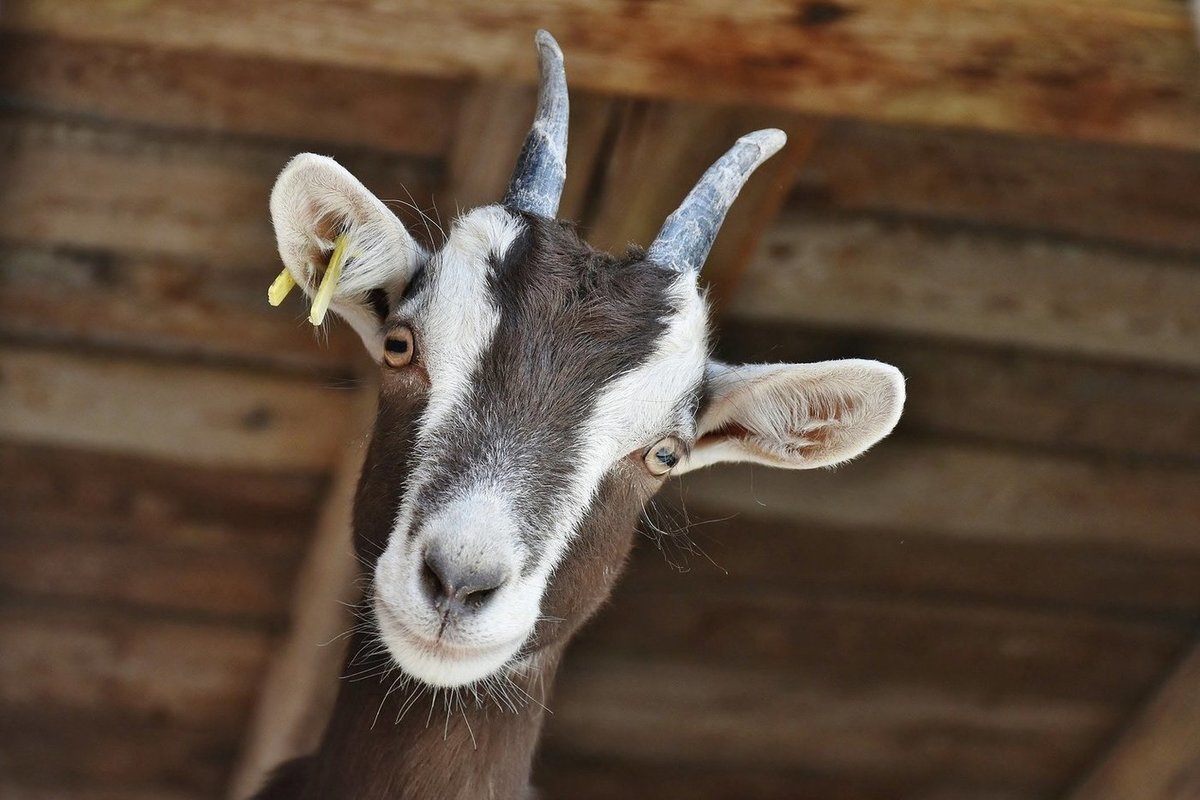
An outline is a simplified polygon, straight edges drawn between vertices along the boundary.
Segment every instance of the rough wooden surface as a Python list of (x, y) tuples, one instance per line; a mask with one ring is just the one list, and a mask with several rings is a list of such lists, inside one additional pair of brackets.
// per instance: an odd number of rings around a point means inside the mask
[(1167, 0), (1115, 0), (1083, 9), (1051, 2), (935, 2), (923, 0), (888, 3), (749, 1), (732, 10), (705, 0), (651, 7), (577, 1), (530, 7), (511, 3), (369, 3), (364, 0), (329, 5), (312, 0), (257, 3), (251, 8), (192, 0), (132, 7), (124, 0), (19, 0), (10, 6), (4, 23), (9, 29), (87, 40), (245, 54), (441, 77), (534, 75), (530, 32), (539, 25), (555, 32), (566, 52), (573, 86), (595, 90), (729, 102), (747, 102), (816, 113), (860, 116), (877, 120), (972, 126), (1011, 132), (1040, 133), (1196, 149), (1200, 142), (1200, 92), (1192, 77), (1200, 64), (1187, 7)]

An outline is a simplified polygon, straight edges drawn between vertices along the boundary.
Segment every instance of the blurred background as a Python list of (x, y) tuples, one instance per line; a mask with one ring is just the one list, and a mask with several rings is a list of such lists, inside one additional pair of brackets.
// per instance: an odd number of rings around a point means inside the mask
[(908, 377), (909, 402), (898, 432), (860, 461), (831, 473), (713, 470), (666, 489), (666, 531), (690, 518), (690, 539), (647, 532), (613, 601), (570, 652), (552, 706), (536, 780), (553, 798), (807, 798), (813, 800), (1182, 800), (1200, 798), (1200, 148), (1200, 57), (1186, 4), (1177, 0), (894, 0), (655, 0), (647, 2), (70, 0), (9, 0), (0, 27), (0, 796), (17, 800), (196, 800), (237, 794), (275, 757), (310, 741), (337, 673), (337, 648), (315, 646), (345, 624), (347, 489), (369, 420), (369, 366), (344, 328), (316, 338), (297, 299), (270, 310), (264, 291), (279, 269), (266, 207), (273, 176), (299, 150), (333, 154), (423, 232), (417, 209), (446, 223), (459, 208), (498, 199), (533, 114), (534, 29), (546, 26), (563, 44), (572, 91), (570, 173), (562, 211), (603, 248), (647, 241), (704, 168), (742, 133), (767, 124), (787, 129), (791, 143), (748, 184), (706, 268), (721, 330), (719, 354), (734, 361), (872, 357), (898, 364)]

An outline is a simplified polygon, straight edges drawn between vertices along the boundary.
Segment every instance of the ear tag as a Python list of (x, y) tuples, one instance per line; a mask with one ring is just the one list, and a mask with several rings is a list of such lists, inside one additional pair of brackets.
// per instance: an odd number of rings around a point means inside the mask
[(309, 317), (310, 323), (317, 327), (322, 324), (330, 304), (343, 267), (349, 242), (345, 234), (341, 234), (336, 238), (334, 249), (328, 265), (314, 298)]
[(295, 281), (288, 269), (284, 268), (269, 287), (267, 295), (269, 304), (274, 307), (278, 307), (296, 285)]

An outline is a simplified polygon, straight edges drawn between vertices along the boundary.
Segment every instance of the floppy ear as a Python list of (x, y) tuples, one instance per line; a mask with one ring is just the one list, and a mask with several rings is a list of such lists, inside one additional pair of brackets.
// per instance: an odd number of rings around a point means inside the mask
[[(271, 194), (270, 207), (280, 255), (287, 271), (311, 300), (317, 294), (339, 236), (343, 236), (344, 259), (334, 286), (327, 307), (345, 320), (361, 336), (372, 357), (379, 361), (383, 355), (381, 324), (426, 256), (422, 248), (412, 237), (398, 218), (351, 174), (331, 158), (307, 153), (294, 157), (279, 175)], [(312, 319), (318, 325), (325, 310), (320, 300), (313, 307), (321, 306)]]
[(698, 424), (697, 440), (690, 456), (672, 471), (674, 475), (721, 461), (748, 461), (779, 467), (798, 469), (830, 466), (857, 456), (888, 434), (899, 420), (905, 396), (903, 375), (893, 366), (870, 360), (844, 360), (807, 364), (750, 365), (734, 367), (714, 362), (709, 363), (706, 376), (707, 403)]

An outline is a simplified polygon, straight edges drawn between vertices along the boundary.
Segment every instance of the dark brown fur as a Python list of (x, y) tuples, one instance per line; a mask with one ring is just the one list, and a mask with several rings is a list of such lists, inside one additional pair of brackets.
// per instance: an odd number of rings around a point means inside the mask
[[(535, 656), (541, 674), (518, 679), (523, 690), (536, 699), (518, 712), (502, 711), (488, 699), (449, 716), (428, 688), (398, 723), (395, 718), (412, 689), (388, 696), (390, 681), (343, 679), (331, 721), (315, 755), (287, 763), (257, 797), (261, 800), (381, 800), (386, 797), (418, 800), (516, 800), (527, 796), (529, 775), (554, 674), (568, 641), (608, 596), (629, 551), (639, 510), (661, 484), (647, 474), (639, 451), (620, 461), (605, 480), (543, 597), (542, 616), (524, 656)], [(664, 296), (671, 277), (635, 254), (621, 260), (593, 252), (565, 227), (531, 218), (529, 233), (494, 270), (493, 289), (503, 311), (492, 350), (472, 380), (477, 394), (452, 429), (443, 432), (444, 465), (425, 502), (433, 503), (496, 434), (488, 419), (514, 425), (529, 439), (523, 468), (541, 477), (539, 495), (520, 498), (525, 512), (534, 520), (544, 513), (570, 462), (576, 432), (605, 383), (642, 362), (671, 309)], [(420, 369), (384, 373), (377, 421), (359, 485), (354, 514), (355, 552), (371, 568), (386, 545), (410, 472), (415, 425), (424, 405)], [(368, 633), (359, 633), (350, 644), (350, 656), (373, 644)], [(347, 673), (363, 668), (347, 663)]]

